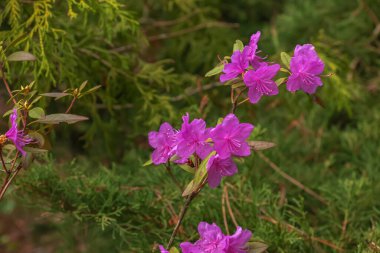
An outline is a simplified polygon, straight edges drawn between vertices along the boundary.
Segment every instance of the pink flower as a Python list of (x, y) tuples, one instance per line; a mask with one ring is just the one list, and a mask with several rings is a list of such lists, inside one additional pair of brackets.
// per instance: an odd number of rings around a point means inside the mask
[(160, 127), (159, 132), (151, 131), (148, 136), (150, 145), (155, 149), (152, 154), (152, 162), (156, 165), (160, 164), (165, 163), (170, 159), (175, 152), (175, 148), (177, 140), (176, 139), (176, 131), (172, 128), (170, 124), (165, 122)]
[(251, 35), (250, 41), (248, 45), (244, 47), (243, 52), (250, 64), (251, 64), (254, 69), (258, 68), (262, 59), (261, 57), (257, 56), (258, 42), (260, 38), (261, 34), (261, 32), (259, 31)]
[(248, 96), (251, 103), (256, 103), (260, 100), (263, 95), (268, 96), (273, 96), (278, 94), (278, 88), (275, 82), (272, 80), (279, 70), (280, 64), (268, 65), (264, 63), (256, 70), (249, 70), (244, 76), (244, 82), (249, 89), (248, 92)]
[(214, 188), (218, 186), (219, 185), (222, 178), (222, 177), (227, 176), (231, 176), (237, 173), (238, 171), (236, 164), (233, 161), (231, 157), (228, 157), (224, 159), (221, 159), (218, 154), (217, 155), (211, 156), (207, 164), (208, 178), (208, 183), (210, 187), (210, 188)]
[(212, 151), (212, 147), (206, 141), (209, 137), (210, 130), (206, 128), (206, 122), (202, 119), (195, 119), (189, 124), (189, 114), (186, 114), (183, 118), (183, 123), (181, 129), (178, 133), (177, 138), (178, 143), (176, 151), (178, 156), (182, 158), (182, 159), (186, 159), (194, 153), (196, 153), (202, 160)]
[(200, 235), (200, 239), (194, 243), (186, 242), (180, 244), (183, 253), (247, 253), (248, 251), (246, 245), (250, 238), (251, 238), (252, 234), (249, 230), (244, 230), (240, 227), (238, 227), (234, 235), (228, 236), (224, 235), (219, 227), (215, 224), (209, 224), (205, 222), (200, 222), (198, 226), (198, 231)]
[(240, 227), (237, 227), (237, 228), (236, 232), (232, 235), (227, 237), (229, 241), (229, 246), (226, 252), (227, 253), (245, 253), (247, 252), (246, 245), (250, 239), (252, 235), (252, 234), (248, 229), (244, 230)]
[(289, 91), (294, 92), (298, 90), (302, 90), (308, 94), (312, 94), (316, 92), (317, 87), (323, 85), (319, 75), (323, 72), (324, 68), (324, 64), (317, 54), (313, 45), (309, 44), (303, 45), (297, 45), (295, 49), (294, 55), (291, 59), (290, 64), (291, 75), (289, 77), (286, 85)]
[(200, 235), (200, 239), (193, 244), (189, 242), (185, 242), (180, 244), (183, 253), (225, 253), (228, 246), (228, 240), (222, 232), (220, 228), (215, 224), (209, 224), (205, 222), (200, 222), (198, 226), (198, 231)]
[(237, 117), (233, 114), (229, 114), (224, 118), (222, 123), (218, 125), (213, 129), (211, 131), (211, 137), (214, 143), (214, 149), (218, 154), (220, 159), (226, 159), (232, 155), (239, 156), (249, 156), (251, 152), (248, 144), (246, 140), (250, 135), (254, 127), (254, 126), (248, 123), (240, 123)]
[(159, 245), (160, 252), (163, 253), (169, 253), (169, 251), (165, 249), (162, 245)]
[(234, 52), (233, 53), (231, 57), (231, 63), (226, 63), (223, 70), (224, 74), (220, 75), (220, 82), (225, 82), (229, 80), (233, 79), (237, 77), (241, 74), (245, 72), (249, 65), (249, 62), (245, 54), (238, 50)]
[(18, 114), (17, 113), (17, 109), (14, 109), (12, 114), (10, 116), (11, 123), (11, 127), (5, 134), (6, 137), (13, 142), (13, 143), (16, 147), (18, 151), (20, 151), (23, 156), (27, 155), (23, 148), (25, 147), (24, 146), (32, 142), (34, 140), (33, 139), (24, 134), (23, 130), (18, 130), (17, 119)]

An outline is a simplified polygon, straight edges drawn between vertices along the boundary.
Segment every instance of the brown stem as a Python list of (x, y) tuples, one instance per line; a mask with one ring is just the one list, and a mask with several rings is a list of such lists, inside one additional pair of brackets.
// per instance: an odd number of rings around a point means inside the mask
[(265, 161), (269, 166), (281, 176), (299, 188), (303, 190), (310, 195), (321, 202), (322, 203), (326, 205), (328, 205), (328, 201), (321, 196), (317, 193), (306, 186), (283, 171), (267, 157), (261, 152), (257, 152), (257, 153), (261, 159)]
[(238, 103), (238, 100), (240, 96), (243, 92), (246, 89), (244, 88), (239, 90), (237, 95), (235, 95), (237, 96), (233, 98), (233, 89), (231, 86), (231, 98), (232, 106), (231, 113), (235, 113)]
[(183, 192), (183, 188), (177, 179), (174, 175), (171, 168), (170, 163), (166, 164), (165, 163), (165, 167), (168, 173), (172, 180), (176, 185), (179, 189), (181, 193)]
[(17, 104), (17, 102), (15, 98), (13, 96), (11, 90), (5, 76), (5, 74), (3, 69), (3, 65), (1, 63), (0, 67), (0, 71), (2, 78), (2, 80), (5, 86), (10, 97), (15, 105)]
[(69, 113), (72, 108), (74, 104), (77, 99), (77, 98), (75, 95), (69, 106), (65, 113), (65, 114)]
[(2, 152), (2, 148), (0, 148), (0, 156), (2, 165), (4, 170), (8, 173), (9, 172), (6, 166), (3, 156)]
[(5, 193), (9, 187), (10, 184), (17, 175), (20, 170), (21, 170), (22, 166), (21, 162), (16, 169), (13, 174), (10, 172), (11, 173), (7, 173), (7, 176), (1, 189), (0, 194), (0, 201), (1, 201)]
[(190, 194), (186, 199), (184, 204), (179, 215), (179, 218), (177, 223), (174, 229), (166, 248), (169, 249), (170, 249), (181, 225), (185, 215), (192, 201), (198, 194), (207, 182), (207, 178), (204, 179), (204, 180), (197, 189)]

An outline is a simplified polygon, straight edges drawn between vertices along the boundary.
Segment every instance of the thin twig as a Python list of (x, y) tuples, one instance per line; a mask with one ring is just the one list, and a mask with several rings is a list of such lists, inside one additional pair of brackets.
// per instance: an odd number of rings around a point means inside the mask
[(280, 222), (269, 216), (264, 215), (260, 215), (259, 218), (261, 219), (269, 222), (276, 225), (280, 225), (280, 226), (285, 228), (290, 232), (294, 232), (303, 237), (306, 239), (317, 242), (336, 250), (340, 252), (342, 252), (345, 250), (335, 245), (334, 243), (324, 239), (317, 237), (308, 235), (307, 233), (289, 224), (284, 222)]
[(326, 205), (328, 204), (328, 201), (314, 191), (309, 188), (283, 171), (267, 157), (261, 152), (258, 151), (257, 153), (260, 158), (267, 163), (270, 167), (284, 178), (296, 186), (303, 190), (310, 195), (321, 202)]
[(230, 204), (228, 192), (228, 190), (227, 186), (224, 186), (225, 197), (228, 210), (232, 220), (236, 228), (237, 226), (238, 228), (238, 224), (236, 220)]
[(4, 84), (10, 97), (15, 105), (17, 104), (17, 102), (13, 95), (12, 94), (11, 90), (7, 81), (6, 78), (3, 68), (3, 66), (1, 63), (0, 67), (0, 71), (2, 78)]
[(7, 168), (3, 157), (2, 148), (0, 148), (0, 156), (2, 165), (4, 169), (7, 173), (9, 172)]
[(0, 200), (2, 199), (10, 184), (17, 175), (20, 170), (21, 170), (22, 166), (21, 162), (11, 176), (11, 173), (7, 174), (6, 180), (5, 180), (0, 192)]
[(77, 99), (77, 98), (78, 97), (74, 96), (70, 104), (65, 113), (66, 114), (68, 114), (72, 108), (74, 104)]
[(223, 191), (222, 196), (222, 212), (224, 224), (227, 234), (228, 236), (229, 234), (229, 229), (227, 219), (225, 207), (225, 193), (226, 195), (225, 191)]

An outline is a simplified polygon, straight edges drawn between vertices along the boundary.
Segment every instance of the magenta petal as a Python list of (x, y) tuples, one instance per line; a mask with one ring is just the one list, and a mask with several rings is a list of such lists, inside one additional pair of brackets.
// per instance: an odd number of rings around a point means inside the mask
[(251, 154), (251, 150), (249, 145), (248, 144), (244, 142), (241, 146), (240, 149), (235, 155), (240, 156), (249, 156)]
[(295, 74), (291, 74), (288, 79), (286, 85), (287, 90), (291, 92), (294, 92), (300, 89), (301, 89), (302, 83), (302, 82), (299, 77)]
[(310, 77), (312, 81), (311, 80), (311, 84), (307, 83), (302, 83), (301, 89), (306, 93), (311, 94), (315, 93), (318, 86), (322, 86), (322, 82), (320, 78), (316, 76), (312, 76), (314, 77)]
[(255, 127), (251, 124), (247, 123), (240, 123), (238, 127), (236, 136), (237, 136), (242, 139), (247, 139), (251, 134), (254, 128)]
[(233, 79), (237, 77), (240, 74), (238, 73), (233, 72), (231, 73), (225, 74), (221, 74), (220, 77), (220, 82), (222, 82), (222, 83)]
[(261, 93), (254, 88), (249, 88), (248, 93), (249, 101), (254, 104), (259, 103), (257, 102), (261, 99), (262, 95)]
[(150, 131), (152, 132), (149, 132), (148, 136), (148, 140), (151, 147), (156, 148), (157, 148), (158, 142), (157, 137), (158, 133), (154, 131)]
[(227, 252), (228, 253), (246, 253), (246, 246), (248, 242), (252, 236), (252, 233), (248, 230), (244, 230), (240, 227), (237, 227), (237, 229), (235, 233), (233, 235), (229, 236), (228, 235), (229, 242), (229, 246)]
[(182, 253), (202, 253), (201, 249), (197, 246), (189, 242), (184, 242), (180, 244), (180, 247), (182, 251)]
[(209, 170), (208, 173), (208, 184), (210, 188), (215, 188), (220, 184), (222, 177), (214, 168), (213, 170)]

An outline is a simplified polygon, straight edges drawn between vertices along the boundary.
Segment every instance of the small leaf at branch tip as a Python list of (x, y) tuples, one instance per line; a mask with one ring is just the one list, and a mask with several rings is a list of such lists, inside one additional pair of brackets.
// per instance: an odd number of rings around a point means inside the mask
[(26, 152), (35, 153), (44, 153), (49, 151), (45, 149), (36, 148), (32, 147), (24, 147), (24, 149)]
[(223, 71), (224, 67), (224, 64), (220, 64), (218, 65), (209, 71), (205, 74), (205, 77), (208, 77), (213, 76), (219, 74)]
[(36, 107), (32, 109), (28, 112), (29, 117), (35, 119), (39, 119), (45, 116), (45, 114), (44, 110), (40, 107)]
[(276, 146), (276, 144), (272, 142), (262, 141), (249, 141), (248, 143), (251, 148), (252, 149), (256, 151), (264, 150), (267, 149), (272, 148)]
[(236, 50), (242, 51), (244, 47), (244, 45), (242, 41), (238, 40), (236, 40), (233, 46), (233, 52), (238, 51)]
[(150, 159), (144, 163), (143, 166), (144, 167), (151, 165), (153, 163), (152, 160), (153, 159)]
[(14, 53), (13, 53), (7, 57), (7, 60), (10, 61), (35, 61), (37, 59), (33, 54), (23, 51), (19, 51)]
[(291, 57), (286, 53), (285, 52), (281, 52), (281, 60), (284, 65), (288, 68), (290, 68), (290, 61)]
[(285, 77), (281, 78), (280, 78), (275, 81), (276, 85), (279, 86), (284, 83), (287, 78)]
[(269, 246), (261, 242), (249, 242), (248, 245), (248, 253), (262, 253), (266, 251), (268, 247)]
[(194, 180), (192, 180), (186, 187), (182, 194), (183, 197), (187, 196), (193, 192)]
[(35, 121), (34, 122), (46, 124), (57, 124), (65, 122), (65, 123), (72, 124), (81, 121), (88, 120), (88, 118), (84, 116), (77, 115), (71, 114), (57, 113), (59, 114), (54, 114), (46, 115), (46, 116)]
[(192, 167), (186, 164), (178, 164), (179, 167), (184, 170), (190, 173), (194, 174), (195, 172), (195, 168)]
[(172, 247), (171, 249), (170, 247), (169, 253), (180, 253), (178, 249), (174, 247)]
[(87, 80), (85, 81), (81, 84), (79, 88), (79, 92), (81, 92), (86, 86), (88, 82)]

